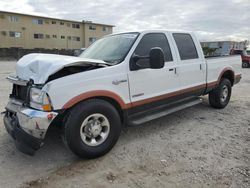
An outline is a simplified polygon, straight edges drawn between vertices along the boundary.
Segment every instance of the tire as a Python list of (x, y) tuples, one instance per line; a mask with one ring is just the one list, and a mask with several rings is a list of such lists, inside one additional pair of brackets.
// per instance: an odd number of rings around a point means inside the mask
[[(219, 85), (213, 90), (209, 93), (209, 102), (212, 107), (219, 109), (225, 108), (229, 102), (230, 101), (232, 88), (231, 83), (228, 79), (224, 78), (223, 77)], [(227, 93), (226, 91), (227, 89)]]
[(85, 158), (90, 159), (99, 157), (105, 154), (113, 148), (119, 137), (121, 130), (121, 120), (119, 114), (113, 105), (108, 102), (104, 100), (98, 99), (91, 99), (80, 103), (73, 107), (70, 112), (65, 123), (64, 134), (66, 143), (70, 150), (81, 158)]
[(248, 68), (249, 66), (249, 62), (242, 62), (242, 68)]

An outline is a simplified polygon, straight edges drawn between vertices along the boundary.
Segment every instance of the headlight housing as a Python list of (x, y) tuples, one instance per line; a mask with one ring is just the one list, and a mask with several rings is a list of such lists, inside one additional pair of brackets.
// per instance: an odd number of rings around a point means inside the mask
[(50, 99), (47, 93), (41, 90), (42, 89), (35, 88), (31, 88), (30, 91), (30, 105), (31, 107), (39, 110), (48, 111), (52, 111), (52, 107)]

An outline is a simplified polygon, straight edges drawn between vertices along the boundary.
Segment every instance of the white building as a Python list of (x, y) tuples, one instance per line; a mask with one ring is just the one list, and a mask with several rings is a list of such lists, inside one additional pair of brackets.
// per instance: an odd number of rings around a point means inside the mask
[(207, 47), (207, 48), (212, 49), (210, 54), (209, 52), (208, 56), (209, 55), (216, 56), (222, 56), (229, 55), (231, 50), (242, 50), (246, 49), (247, 45), (247, 41), (235, 42), (237, 41), (210, 41), (208, 42), (201, 42), (201, 45), (203, 49)]

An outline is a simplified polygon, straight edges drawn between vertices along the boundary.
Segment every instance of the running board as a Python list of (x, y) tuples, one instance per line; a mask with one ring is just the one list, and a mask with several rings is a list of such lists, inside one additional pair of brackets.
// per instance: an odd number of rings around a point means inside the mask
[(178, 104), (173, 107), (165, 109), (158, 110), (155, 112), (150, 113), (150, 112), (138, 115), (136, 115), (129, 120), (128, 123), (129, 126), (136, 126), (147, 122), (170, 114), (189, 107), (202, 103), (202, 99), (200, 98), (195, 98), (195, 99), (184, 103)]

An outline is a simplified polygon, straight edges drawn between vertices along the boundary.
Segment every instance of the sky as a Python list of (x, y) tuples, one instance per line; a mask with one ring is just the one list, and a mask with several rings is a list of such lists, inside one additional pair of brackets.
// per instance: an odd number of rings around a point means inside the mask
[(94, 22), (115, 25), (114, 32), (122, 32), (149, 29), (182, 30), (195, 31), (198, 37), (202, 41), (227, 40), (234, 40), (239, 41), (246, 40), (250, 40), (250, 0), (69, 0), (71, 1), (62, 0), (0, 0), (0, 10), (5, 11), (11, 11), (21, 13), (30, 14), (74, 20), (80, 21), (85, 20), (89, 20)]

